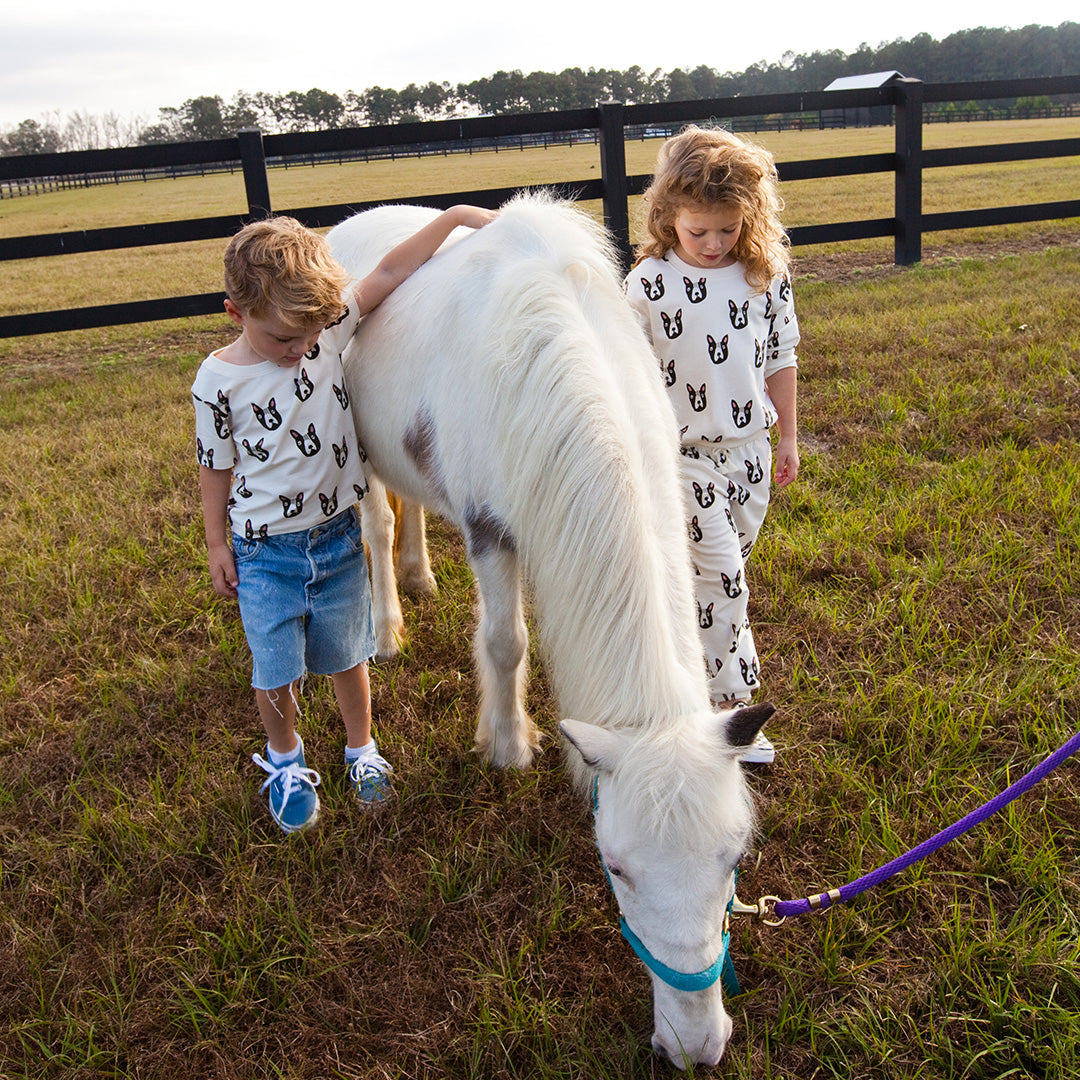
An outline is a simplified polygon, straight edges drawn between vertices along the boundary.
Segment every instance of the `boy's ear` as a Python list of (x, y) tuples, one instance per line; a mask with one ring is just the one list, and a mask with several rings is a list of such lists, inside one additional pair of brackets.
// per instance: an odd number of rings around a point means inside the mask
[(243, 314), (230, 299), (226, 298), (224, 302), (224, 306), (226, 313), (231, 320), (239, 326), (243, 327)]

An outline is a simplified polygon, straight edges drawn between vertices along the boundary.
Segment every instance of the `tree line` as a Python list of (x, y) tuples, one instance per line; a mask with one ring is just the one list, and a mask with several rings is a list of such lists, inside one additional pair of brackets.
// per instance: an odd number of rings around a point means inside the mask
[(925, 33), (872, 47), (864, 43), (852, 54), (833, 49), (805, 54), (786, 53), (776, 62), (759, 61), (739, 73), (721, 73), (703, 64), (691, 70), (650, 71), (634, 66), (625, 71), (569, 68), (557, 73), (503, 71), (466, 83), (431, 82), (394, 89), (376, 86), (340, 94), (316, 88), (306, 91), (238, 93), (229, 101), (210, 95), (189, 99), (178, 106), (160, 107), (156, 120), (125, 119), (111, 113), (99, 117), (79, 110), (63, 118), (26, 120), (0, 136), (0, 153), (7, 155), (89, 149), (230, 137), (241, 127), (257, 127), (267, 133), (316, 130), (519, 112), (533, 113), (594, 107), (597, 101), (618, 100), (630, 104), (820, 90), (839, 77), (892, 69), (928, 82), (980, 81), (1076, 74), (1080, 52), (1080, 23), (1066, 22), (1056, 27), (1031, 25), (1016, 29), (982, 27), (955, 32), (939, 41)]

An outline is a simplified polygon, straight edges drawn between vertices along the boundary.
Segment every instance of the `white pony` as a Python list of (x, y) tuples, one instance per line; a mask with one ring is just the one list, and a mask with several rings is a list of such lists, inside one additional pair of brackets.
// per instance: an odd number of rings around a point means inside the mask
[[(563, 720), (576, 779), (594, 790), (596, 840), (618, 902), (653, 975), (655, 1020), (652, 1046), (679, 1066), (718, 1062), (732, 1029), (717, 982), (687, 984), (720, 956), (735, 870), (753, 824), (738, 755), (772, 710), (766, 705), (717, 714), (710, 707), (694, 607), (689, 551), (677, 480), (677, 432), (649, 346), (624, 298), (612, 251), (602, 230), (574, 206), (540, 196), (518, 196), (486, 229), (456, 237), (364, 321), (346, 358), (346, 372), (362, 444), (375, 474), (392, 490), (434, 509), (461, 528), (481, 599), (475, 653), (482, 683), (477, 747), (494, 765), (528, 767), (539, 745), (538, 733), (523, 708), (527, 638), (521, 598), (522, 571), (532, 591), (539, 634)], [(334, 254), (357, 278), (368, 272), (385, 251), (430, 220), (436, 211), (392, 205), (357, 215), (330, 231)], [(374, 490), (362, 503), (374, 561), (388, 561), (385, 505)], [(383, 524), (368, 530), (370, 513), (383, 514)]]

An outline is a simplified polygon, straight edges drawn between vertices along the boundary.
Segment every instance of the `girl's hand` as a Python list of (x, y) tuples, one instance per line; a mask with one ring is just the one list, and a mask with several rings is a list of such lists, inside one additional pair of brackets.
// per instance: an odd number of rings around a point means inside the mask
[(800, 460), (796, 441), (792, 439), (779, 439), (774, 456), (775, 465), (773, 481), (775, 489), (780, 489), (788, 485), (796, 479), (799, 471)]

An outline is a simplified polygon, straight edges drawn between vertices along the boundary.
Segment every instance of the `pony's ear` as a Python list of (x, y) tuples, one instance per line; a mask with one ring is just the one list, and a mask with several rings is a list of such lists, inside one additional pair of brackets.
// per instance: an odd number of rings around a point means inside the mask
[(590, 723), (569, 719), (565, 719), (560, 722), (560, 730), (589, 767), (608, 772), (612, 770), (624, 751), (624, 739), (620, 734)]
[(732, 747), (745, 747), (752, 743), (760, 729), (776, 710), (772, 703), (759, 703), (733, 709), (724, 715), (724, 729), (728, 744)]

